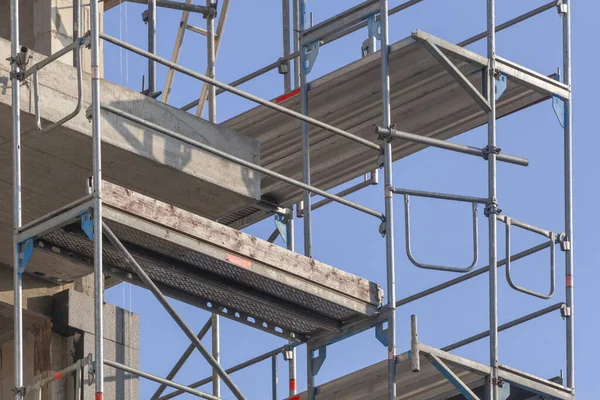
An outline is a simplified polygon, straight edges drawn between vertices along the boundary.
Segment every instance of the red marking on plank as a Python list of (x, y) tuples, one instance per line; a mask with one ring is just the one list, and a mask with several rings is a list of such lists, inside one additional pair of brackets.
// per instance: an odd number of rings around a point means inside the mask
[(274, 100), (275, 103), (278, 104), (299, 94), (300, 94), (300, 88), (296, 88), (298, 89), (293, 90), (282, 95)]
[(61, 379), (63, 375), (62, 376), (62, 372), (58, 371), (60, 372), (56, 372), (54, 375), (54, 379), (59, 380), (57, 379)]
[(231, 254), (227, 254), (226, 256), (226, 260), (231, 263), (246, 269), (251, 269), (252, 265), (252, 261)]

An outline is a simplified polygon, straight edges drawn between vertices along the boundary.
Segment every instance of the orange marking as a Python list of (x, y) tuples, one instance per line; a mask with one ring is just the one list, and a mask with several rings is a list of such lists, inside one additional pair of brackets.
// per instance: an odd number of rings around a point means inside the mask
[(54, 379), (58, 380), (62, 378), (63, 375), (62, 372), (58, 371), (60, 372), (56, 372), (54, 375)]
[(300, 88), (293, 90), (278, 97), (273, 101), (277, 104), (278, 104), (299, 94), (300, 94)]
[(226, 256), (226, 260), (231, 263), (246, 269), (251, 269), (252, 265), (252, 261), (231, 254), (227, 254)]
[(294, 379), (290, 379), (289, 382), (289, 390), (291, 391), (295, 391), (296, 389), (296, 380)]

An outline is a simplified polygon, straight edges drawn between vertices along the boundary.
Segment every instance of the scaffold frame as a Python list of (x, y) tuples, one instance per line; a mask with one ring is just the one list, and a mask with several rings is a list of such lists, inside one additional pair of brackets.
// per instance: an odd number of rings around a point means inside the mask
[[(573, 174), (571, 68), (571, 0), (555, 0), (500, 25), (496, 24), (496, 0), (486, 0), (487, 31), (459, 43), (459, 48), (487, 37), (483, 91), (476, 88), (449, 57), (462, 57), (442, 41), (421, 31), (412, 35), (487, 114), (487, 145), (482, 148), (463, 146), (398, 130), (392, 120), (389, 61), (389, 16), (425, 0), (406, 1), (390, 9), (388, 0), (368, 0), (315, 26), (307, 26), (306, 0), (282, 0), (283, 56), (269, 65), (230, 84), (215, 80), (215, 60), (225, 18), (215, 27), (218, 12), (216, 0), (206, 0), (206, 6), (163, 0), (148, 0), (148, 51), (100, 32), (98, 0), (90, 0), (91, 31), (81, 36), (81, 2), (74, 1), (75, 36), (72, 44), (35, 65), (28, 65), (28, 49), (19, 45), (19, 0), (11, 0), (11, 71), (13, 151), (13, 236), (15, 371), (15, 400), (24, 400), (27, 387), (41, 387), (42, 383), (25, 384), (23, 376), (23, 340), (22, 283), (35, 238), (77, 221), (94, 245), (95, 352), (69, 370), (81, 373), (82, 365), (91, 360), (97, 400), (102, 400), (104, 391), (104, 365), (116, 368), (162, 384), (151, 399), (166, 400), (184, 392), (208, 399), (222, 399), (220, 381), (224, 382), (238, 400), (247, 399), (231, 378), (232, 373), (268, 359), (272, 361), (273, 399), (277, 400), (277, 356), (281, 353), (289, 364), (289, 399), (318, 399), (314, 378), (325, 360), (327, 346), (374, 327), (377, 338), (387, 347), (385, 398), (395, 400), (397, 395), (397, 367), (402, 362), (410, 362), (412, 371), (420, 371), (421, 358), (432, 365), (467, 399), (479, 398), (452, 369), (452, 364), (479, 373), (485, 382), (485, 399), (504, 400), (502, 388), (506, 382), (530, 389), (532, 393), (552, 398), (573, 399), (575, 384), (574, 343)], [(304, 220), (304, 256), (312, 258), (312, 210), (336, 202), (374, 217), (386, 243), (386, 303), (370, 318), (346, 324), (338, 330), (295, 341), (228, 369), (220, 365), (219, 313), (214, 313), (199, 333), (193, 332), (171, 305), (165, 295), (105, 221), (103, 204), (101, 111), (115, 114), (249, 169), (282, 181), (303, 190), (303, 204), (297, 210)], [(300, 181), (236, 157), (101, 102), (99, 65), (101, 40), (148, 58), (148, 96), (157, 98), (156, 63), (170, 68), (165, 96), (171, 91), (172, 74), (179, 72), (203, 82), (203, 90), (199, 99), (183, 107), (186, 111), (198, 106), (199, 115), (207, 101), (208, 121), (216, 123), (216, 96), (228, 92), (301, 121), (303, 177)], [(20, 85), (30, 75), (36, 77), (39, 69), (72, 51), (81, 89), (81, 49), (84, 45), (91, 47), (91, 74), (92, 104), (87, 114), (92, 124), (93, 152), (93, 174), (88, 183), (89, 195), (26, 225), (22, 223)], [(564, 102), (564, 232), (552, 232), (503, 215), (497, 200), (497, 163), (502, 161), (527, 166), (527, 159), (501, 153), (496, 136), (497, 100), (507, 76)], [(104, 358), (103, 338), (103, 251), (105, 238), (126, 257), (142, 286), (150, 290), (192, 343), (165, 379)], [(307, 77), (321, 46), (366, 27), (369, 35), (363, 46), (364, 55), (374, 54), (377, 40), (381, 42), (381, 82), (382, 120), (370, 140), (309, 116), (309, 85)], [(489, 275), (489, 329), (439, 350), (419, 343), (416, 316), (412, 319), (411, 353), (397, 354), (396, 309), (409, 303), (485, 273)], [(467, 268), (421, 264), (412, 258), (410, 251), (409, 196), (473, 203), (475, 261)], [(487, 165), (487, 196), (478, 198), (453, 194), (426, 192), (394, 187), (392, 172), (393, 154), (392, 141), (398, 139), (484, 158)], [(346, 195), (378, 182), (376, 170), (365, 181), (336, 195), (311, 185), (310, 130), (311, 125), (370, 149), (383, 170), (384, 212), (378, 211), (346, 199)], [(566, 322), (566, 383), (561, 385), (514, 370), (499, 363), (497, 333), (555, 311), (560, 311)], [(563, 82), (556, 81), (497, 56), (495, 33), (555, 7), (563, 21)], [(156, 55), (156, 7), (165, 7), (203, 14), (207, 22), (206, 30), (208, 67), (205, 75), (176, 64), (184, 31), (189, 28), (184, 14), (172, 61)], [(405, 197), (406, 249), (410, 260), (418, 267), (464, 273), (460, 277), (396, 301), (394, 234), (394, 194)], [(498, 268), (505, 265), (507, 281), (513, 289), (547, 300), (555, 293), (555, 245), (559, 245), (565, 257), (565, 300), (502, 325), (498, 321)], [(551, 289), (548, 295), (517, 286), (510, 277), (510, 262), (547, 249), (551, 251)], [(236, 88), (241, 84), (278, 67), (283, 77), (285, 94), (300, 94), (300, 113)], [(498, 222), (506, 224), (506, 236), (510, 240), (510, 227), (514, 226), (539, 234), (548, 241), (512, 256), (508, 245), (505, 260), (497, 260)], [(213, 375), (190, 385), (174, 383), (173, 378), (194, 349), (198, 350), (212, 367)], [(489, 365), (476, 364), (452, 355), (449, 351), (489, 336)], [(484, 214), (488, 219), (488, 266), (474, 270), (478, 260), (477, 203), (485, 206)], [(295, 348), (301, 344), (307, 344), (307, 389), (304, 395), (297, 394)], [(287, 249), (294, 251), (294, 207), (282, 207), (276, 217), (285, 227)], [(210, 328), (213, 339), (211, 352), (200, 342)], [(76, 111), (47, 129), (60, 125), (81, 111), (80, 98)], [(196, 389), (212, 381), (212, 395)], [(175, 388), (176, 392), (163, 395), (166, 385)], [(311, 200), (315, 194), (327, 199), (316, 203)], [(229, 0), (224, 0), (225, 16), (229, 7)], [(289, 29), (291, 4), (293, 28)]]

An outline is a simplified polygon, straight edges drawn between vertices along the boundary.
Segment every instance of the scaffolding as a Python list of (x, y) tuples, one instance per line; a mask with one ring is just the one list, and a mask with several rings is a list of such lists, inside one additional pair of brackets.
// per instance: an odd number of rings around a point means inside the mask
[[(79, 37), (81, 3), (74, 1), (75, 37), (72, 44), (37, 64), (29, 65), (28, 49), (19, 46), (19, 0), (11, 0), (11, 57), (14, 207), (15, 400), (24, 400), (27, 388), (23, 378), (22, 277), (32, 252), (48, 250), (46, 244), (65, 249), (69, 257), (78, 252), (80, 262), (93, 265), (95, 284), (95, 352), (65, 371), (79, 374), (86, 363), (95, 384), (96, 400), (104, 398), (104, 366), (116, 368), (162, 384), (152, 399), (170, 399), (184, 392), (208, 399), (221, 399), (221, 379), (237, 399), (245, 399), (230, 374), (264, 360), (272, 359), (273, 399), (277, 400), (277, 356), (282, 353), (289, 362), (290, 399), (357, 398), (356, 384), (383, 377), (370, 392), (359, 392), (363, 399), (408, 397), (411, 386), (423, 389), (411, 399), (449, 399), (458, 394), (468, 399), (506, 399), (513, 388), (527, 398), (536, 395), (551, 399), (573, 399), (575, 383), (574, 352), (571, 48), (571, 0), (555, 0), (497, 26), (495, 14), (496, 0), (487, 0), (487, 31), (455, 45), (420, 30), (395, 45), (389, 42), (389, 17), (424, 0), (410, 0), (388, 9), (388, 0), (369, 0), (319, 24), (307, 28), (305, 0), (293, 0), (293, 26), (290, 30), (290, 0), (282, 1), (284, 45), (282, 58), (228, 85), (215, 79), (215, 59), (230, 1), (224, 0), (219, 26), (215, 28), (217, 4), (210, 0), (203, 6), (165, 0), (133, 1), (148, 4), (148, 50), (141, 49), (99, 31), (98, 0), (91, 0), (91, 31)], [(270, 241), (283, 234), (289, 251), (294, 252), (292, 201), (299, 192), (303, 200), (297, 211), (304, 219), (304, 260), (312, 258), (311, 211), (333, 201), (374, 217), (386, 244), (386, 304), (381, 305), (328, 295), (313, 295), (310, 301), (327, 302), (327, 308), (352, 309), (354, 313), (334, 318), (308, 303), (274, 307), (277, 300), (262, 295), (260, 303), (245, 287), (233, 288), (255, 311), (249, 313), (218, 301), (216, 292), (208, 291), (202, 298), (212, 306), (201, 306), (214, 314), (198, 334), (192, 331), (164, 296), (178, 297), (178, 283), (167, 286), (161, 259), (172, 246), (185, 247), (191, 256), (206, 257), (226, 269), (247, 261), (220, 255), (208, 245), (197, 247), (153, 234), (154, 224), (121, 215), (118, 205), (113, 204), (102, 177), (101, 112), (114, 114), (286, 184), (276, 190), (288, 191), (287, 204), (266, 204), (252, 210), (261, 218), (274, 214), (279, 224)], [(163, 101), (167, 101), (175, 71), (204, 82), (200, 98), (182, 108), (187, 111), (198, 105), (198, 116), (208, 102), (208, 121), (216, 123), (216, 95), (225, 91), (257, 103), (260, 107), (247, 113), (264, 112), (263, 119), (285, 116), (301, 121), (302, 181), (234, 156), (102, 102), (99, 81), (99, 46), (101, 39), (148, 59), (148, 96), (157, 98), (156, 62), (170, 68)], [(33, 75), (38, 129), (49, 131), (81, 112), (81, 48), (91, 47), (92, 106), (87, 111), (93, 130), (93, 174), (88, 183), (88, 195), (23, 226), (21, 215), (20, 83)], [(564, 130), (565, 231), (558, 234), (503, 215), (497, 200), (496, 169), (498, 161), (527, 166), (528, 159), (501, 153), (496, 136), (496, 118), (551, 98)], [(105, 358), (103, 344), (103, 271), (107, 264), (124, 278), (150, 290), (190, 340), (190, 345), (165, 379)], [(489, 275), (489, 330), (438, 350), (419, 342), (416, 315), (412, 319), (411, 351), (397, 353), (396, 308), (483, 274)], [(423, 197), (472, 204), (474, 261), (467, 267), (425, 264), (416, 260), (411, 253), (410, 198)], [(488, 190), (485, 198), (421, 191), (393, 187), (392, 162), (428, 145), (485, 159), (488, 170)], [(552, 382), (498, 363), (498, 333), (556, 310), (566, 319), (566, 383)], [(412, 79), (415, 87), (453, 85), (469, 96), (467, 123), (453, 130), (443, 125), (433, 133), (400, 131), (394, 123), (390, 76), (402, 69), (390, 69), (390, 63), (414, 65), (414, 76), (393, 80)], [(375, 63), (379, 65), (381, 109), (368, 118), (380, 118), (376, 131), (367, 136), (308, 115), (310, 96), (351, 69), (356, 80)], [(563, 77), (542, 75), (496, 55), (496, 33), (534, 16), (556, 8), (563, 21)], [(41, 127), (37, 102), (37, 74), (45, 65), (72, 51), (78, 73), (79, 101), (75, 111), (51, 126)], [(379, 341), (388, 348), (386, 361), (323, 386), (317, 394), (314, 378), (325, 360), (328, 345), (373, 328)], [(225, 370), (219, 361), (219, 314), (289, 340), (289, 344)], [(406, 298), (396, 300), (394, 238), (394, 195), (403, 195), (407, 257), (418, 268), (461, 273), (459, 277)], [(332, 181), (317, 181), (329, 188), (368, 172), (365, 181), (336, 195), (313, 186), (311, 176), (320, 166), (311, 155), (309, 126), (319, 128), (319, 132), (351, 144), (342, 149), (364, 169), (342, 172)], [(550, 299), (555, 293), (555, 245), (565, 254), (566, 300), (499, 326), (498, 316), (498, 267), (505, 266), (506, 278), (512, 289), (543, 299)], [(364, 60), (309, 86), (307, 77), (322, 46), (366, 26), (370, 35), (363, 45)], [(519, 286), (511, 277), (510, 263), (549, 248), (550, 254), (550, 287), (547, 294)], [(156, 7), (176, 8), (183, 12), (172, 61), (156, 55)], [(185, 29), (206, 35), (208, 67), (205, 75), (177, 64)], [(262, 99), (236, 87), (275, 68), (284, 76), (284, 95), (274, 101)], [(378, 211), (344, 198), (347, 194), (378, 182), (377, 172), (359, 163), (369, 159), (383, 169), (384, 211)], [(187, 386), (173, 382), (174, 376), (196, 348), (213, 368), (213, 376)], [(484, 365), (450, 354), (452, 350), (489, 336), (489, 365)], [(545, 243), (513, 255), (510, 250), (511, 227), (518, 227), (545, 237)], [(487, 144), (480, 148), (449, 143), (445, 139), (486, 123), (488, 127)], [(482, 205), (488, 221), (489, 255), (487, 267), (475, 269), (478, 263), (478, 205)], [(295, 347), (307, 345), (307, 391), (297, 394)], [(497, 252), (498, 222), (505, 224), (506, 256), (499, 261)], [(207, 30), (187, 25), (189, 12), (201, 13), (207, 21)], [(487, 56), (467, 51), (464, 46), (487, 37)], [(245, 115), (226, 121), (243, 134)], [(212, 329), (213, 349), (207, 349), (200, 340)], [(212, 381), (212, 395), (195, 389)], [(145, 235), (156, 242), (145, 244), (130, 238)], [(258, 259), (248, 261), (262, 266), (266, 278), (270, 267)], [(264, 309), (275, 310), (279, 318), (260, 315)], [(162, 246), (166, 253), (157, 255), (147, 249)], [(83, 234), (74, 234), (68, 228), (78, 223)], [(326, 199), (312, 204), (312, 195), (320, 195)], [(440, 117), (433, 106), (429, 122)], [(39, 391), (46, 381), (28, 385)], [(167, 385), (178, 390), (163, 396)], [(414, 77), (423, 75), (430, 77), (425, 82)], [(319, 151), (333, 151), (320, 143)], [(382, 51), (374, 51), (379, 39)], [(295, 287), (289, 280), (281, 286)], [(293, 31), (293, 52), (289, 43)], [(237, 227), (233, 218), (226, 222)]]

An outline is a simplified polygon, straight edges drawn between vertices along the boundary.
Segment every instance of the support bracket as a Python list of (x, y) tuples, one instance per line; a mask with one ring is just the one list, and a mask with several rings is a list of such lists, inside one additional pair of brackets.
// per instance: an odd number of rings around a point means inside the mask
[[(325, 346), (321, 346), (314, 350), (311, 350), (312, 375), (312, 376), (316, 376), (320, 370), (326, 358), (327, 354), (327, 347)], [(315, 358), (314, 356), (315, 352), (319, 353), (318, 354)]]
[(369, 38), (374, 37), (378, 40), (381, 40), (381, 30), (380, 32), (381, 24), (380, 19), (377, 18), (378, 14), (373, 14), (367, 18)]
[(284, 215), (275, 215), (274, 218), (274, 222), (277, 230), (282, 238), (283, 242), (287, 244), (287, 223), (288, 217)]
[(434, 367), (464, 396), (467, 400), (480, 400), (478, 396), (445, 364), (440, 358), (432, 354), (427, 354), (426, 356)]
[(507, 76), (503, 74), (499, 74), (495, 81), (495, 94), (496, 100), (499, 100), (506, 90), (508, 85), (508, 81)]
[(560, 125), (564, 128), (565, 124), (565, 110), (564, 101), (558, 97), (553, 95), (552, 100), (552, 106), (555, 114), (558, 120)]
[(311, 43), (304, 46), (305, 56), (305, 60), (304, 71), (307, 76), (310, 73), (318, 56), (320, 47), (320, 40)]
[(90, 240), (94, 240), (94, 230), (93, 217), (91, 211), (88, 211), (81, 216), (81, 228), (86, 235)]
[(484, 111), (489, 112), (492, 110), (489, 102), (473, 85), (468, 79), (439, 48), (437, 45), (426, 39), (418, 39), (430, 53), (438, 62), (476, 102)]
[(388, 345), (388, 328), (384, 328), (384, 325), (386, 321), (383, 321), (375, 325), (375, 334), (376, 338), (383, 346), (387, 347)]
[(19, 259), (18, 272), (22, 274), (25, 270), (31, 258), (33, 251), (34, 245), (33, 238), (30, 238), (18, 244), (18, 252), (19, 256), (18, 261)]
[(558, 14), (562, 17), (568, 13), (568, 4), (564, 3), (563, 0), (557, 0), (557, 6), (556, 4)]

